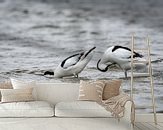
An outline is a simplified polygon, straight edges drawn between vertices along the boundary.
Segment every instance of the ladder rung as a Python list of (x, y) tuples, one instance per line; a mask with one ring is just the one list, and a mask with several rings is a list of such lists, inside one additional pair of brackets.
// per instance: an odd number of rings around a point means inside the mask
[(148, 49), (142, 48), (144, 49), (140, 48), (135, 48), (134, 51), (148, 51)]
[(133, 63), (149, 63), (149, 61), (138, 61), (134, 60)]
[(137, 77), (140, 76), (145, 77), (149, 77), (151, 75), (148, 73), (133, 73), (133, 77)]
[[(152, 110), (153, 106), (151, 106), (147, 105), (149, 106), (143, 105), (139, 105), (134, 107), (137, 109), (142, 109), (151, 108)], [(156, 108), (158, 107), (156, 106), (155, 106)]]

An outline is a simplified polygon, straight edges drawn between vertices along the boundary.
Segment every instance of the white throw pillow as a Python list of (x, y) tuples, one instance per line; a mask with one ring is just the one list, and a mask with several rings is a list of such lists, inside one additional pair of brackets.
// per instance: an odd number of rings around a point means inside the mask
[(92, 101), (73, 101), (71, 102), (60, 102), (56, 104), (55, 109), (55, 116), (60, 117), (112, 117), (112, 116), (111, 112), (108, 111), (103, 107), (96, 102)]
[(29, 88), (27, 87), (33, 88), (33, 90), (32, 94), (34, 98), (34, 100), (37, 100), (37, 96), (36, 87), (36, 82), (34, 81), (27, 81), (27, 82), (19, 80), (14, 78), (10, 78), (12, 86), (13, 86), (13, 89), (18, 89)]

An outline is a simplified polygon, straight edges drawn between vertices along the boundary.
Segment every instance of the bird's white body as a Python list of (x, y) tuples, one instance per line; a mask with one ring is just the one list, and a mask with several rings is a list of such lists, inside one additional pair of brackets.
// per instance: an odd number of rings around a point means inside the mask
[(113, 63), (116, 62), (118, 64), (122, 64), (128, 62), (126, 61), (130, 61), (131, 60), (126, 58), (130, 56), (131, 56), (131, 52), (127, 51), (129, 50), (121, 49), (122, 48), (117, 49), (117, 51), (112, 52), (112, 51), (114, 47), (113, 45), (112, 47), (108, 48), (104, 53), (101, 59), (101, 64), (107, 64), (109, 62)]
[(85, 67), (89, 62), (91, 59), (93, 55), (95, 47), (89, 50), (90, 51), (85, 51), (85, 52), (74, 55), (71, 58), (71, 56), (67, 59), (66, 59), (61, 63), (58, 65), (54, 72), (54, 77), (61, 78), (61, 77), (72, 76), (78, 76), (78, 75)]
[[(127, 75), (127, 72), (126, 71), (131, 69), (131, 50), (128, 48), (120, 46), (111, 46), (113, 47), (109, 47), (104, 53), (98, 64), (100, 65), (101, 64), (109, 65), (110, 64), (115, 64), (119, 66), (119, 67), (125, 71), (125, 75)], [(136, 65), (135, 63), (133, 67), (136, 69), (140, 69), (145, 67), (146, 65), (146, 63), (137, 63)], [(142, 55), (138, 54), (139, 53), (134, 52), (134, 60), (141, 61), (139, 60), (143, 60)]]

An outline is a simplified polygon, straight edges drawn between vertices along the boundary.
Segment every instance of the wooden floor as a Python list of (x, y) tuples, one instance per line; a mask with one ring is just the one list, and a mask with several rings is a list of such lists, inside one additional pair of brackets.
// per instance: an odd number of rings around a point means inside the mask
[(162, 123), (158, 123), (156, 126), (154, 123), (150, 122), (136, 122), (135, 125), (134, 130), (163, 130), (163, 121)]

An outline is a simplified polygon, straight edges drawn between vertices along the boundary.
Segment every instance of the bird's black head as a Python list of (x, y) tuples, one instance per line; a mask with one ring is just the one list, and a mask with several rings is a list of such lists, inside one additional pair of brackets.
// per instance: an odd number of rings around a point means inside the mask
[(43, 73), (45, 74), (43, 75), (54, 75), (54, 72), (49, 71), (47, 71)]

